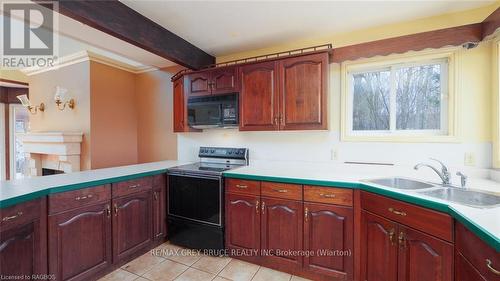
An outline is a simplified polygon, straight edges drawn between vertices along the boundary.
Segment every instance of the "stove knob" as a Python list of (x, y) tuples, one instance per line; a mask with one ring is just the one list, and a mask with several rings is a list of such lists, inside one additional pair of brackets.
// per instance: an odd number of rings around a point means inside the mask
[(228, 154), (230, 155), (234, 152), (230, 150)]
[(213, 149), (209, 152), (214, 153), (215, 153), (215, 150)]

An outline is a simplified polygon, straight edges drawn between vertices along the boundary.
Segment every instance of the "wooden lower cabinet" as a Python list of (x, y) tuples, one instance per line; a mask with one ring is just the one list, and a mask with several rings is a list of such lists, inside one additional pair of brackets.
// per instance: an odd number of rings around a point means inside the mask
[(38, 199), (0, 210), (0, 276), (2, 280), (21, 280), (20, 277), (27, 281), (23, 276), (28, 276), (31, 280), (35, 274), (47, 274), (46, 241), (47, 236), (46, 223), (46, 203), (45, 198)]
[(325, 204), (309, 203), (304, 203), (304, 250), (314, 254), (305, 256), (303, 265), (305, 269), (312, 272), (334, 277), (344, 280), (353, 280), (353, 211), (351, 207), (345, 207)]
[(238, 251), (247, 253), (241, 258), (251, 261), (256, 261), (260, 247), (260, 231), (261, 227), (260, 206), (260, 198), (257, 196), (253, 196), (234, 194), (227, 194), (226, 197), (225, 207), (226, 213), (226, 248), (232, 251)]
[(65, 212), (49, 216), (49, 272), (55, 275), (56, 280), (86, 280), (111, 265), (112, 261), (111, 244), (112, 239), (110, 202), (105, 202), (79, 208), (75, 210)]
[(455, 253), (455, 281), (486, 281), (486, 280), (476, 269), (464, 256), (457, 251)]
[(153, 204), (152, 202), (153, 210), (152, 214), (153, 218), (153, 240), (161, 243), (165, 238), (167, 234), (167, 225), (166, 221), (167, 207), (167, 194), (166, 177), (163, 175), (155, 176), (155, 182), (153, 188)]
[(123, 260), (131, 256), (141, 249), (147, 247), (152, 240), (152, 199), (151, 190), (136, 193), (128, 196), (113, 199), (113, 216), (112, 220), (113, 234), (113, 261), (115, 262)]
[(361, 234), (362, 232), (361, 259), (361, 280), (372, 281), (397, 281), (397, 235), (398, 225), (394, 222), (366, 211), (362, 211)]
[(300, 270), (302, 266), (302, 256), (300, 252), (303, 250), (303, 203), (299, 201), (269, 198), (262, 197), (261, 208), (261, 252), (263, 263), (272, 265), (280, 269), (289, 270)]

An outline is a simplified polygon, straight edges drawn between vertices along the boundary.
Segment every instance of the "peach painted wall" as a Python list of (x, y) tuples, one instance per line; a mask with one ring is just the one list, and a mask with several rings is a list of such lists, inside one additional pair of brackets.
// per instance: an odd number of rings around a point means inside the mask
[[(41, 131), (68, 131), (83, 132), (83, 140), (81, 148), (81, 170), (91, 169), (90, 156), (90, 140), (91, 136), (90, 123), (90, 82), (89, 78), (90, 64), (86, 61), (33, 75), (28, 77), (30, 98), (32, 104), (37, 104), (44, 102), (46, 106), (45, 112), (40, 112), (35, 115), (30, 115), (30, 130), (34, 132)], [(74, 110), (67, 110), (61, 111), (57, 109), (54, 100), (54, 95), (56, 86), (60, 86), (69, 90), (67, 94), (76, 99), (76, 106)]]
[(135, 74), (116, 68), (96, 62), (90, 61), (90, 111), (91, 133), (92, 137), (91, 142), (91, 168), (94, 169), (132, 164), (136, 164), (138, 161), (137, 130), (138, 126), (137, 117), (138, 113), (135, 101)]
[(170, 79), (176, 69), (169, 68), (165, 69), (147, 72), (136, 75), (136, 101), (138, 112), (138, 148), (139, 162), (141, 163), (164, 160), (173, 160), (177, 159), (177, 136), (173, 132), (173, 97), (172, 93), (173, 89)]

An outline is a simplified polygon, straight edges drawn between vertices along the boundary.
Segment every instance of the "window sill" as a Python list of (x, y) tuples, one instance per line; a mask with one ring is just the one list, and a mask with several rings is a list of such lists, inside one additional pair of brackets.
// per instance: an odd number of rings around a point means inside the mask
[(459, 143), (460, 139), (456, 136), (450, 135), (439, 135), (409, 136), (396, 136), (392, 135), (376, 136), (365, 136), (345, 135), (341, 135), (341, 141), (348, 142), (385, 142), (408, 143)]

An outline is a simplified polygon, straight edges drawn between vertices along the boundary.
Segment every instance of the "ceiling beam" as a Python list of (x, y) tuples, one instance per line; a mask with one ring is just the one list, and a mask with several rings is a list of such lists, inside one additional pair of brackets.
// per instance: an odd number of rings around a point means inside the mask
[(494, 12), (483, 21), (483, 32), (482, 37), (483, 39), (488, 36), (492, 34), (499, 28), (500, 28), (500, 8), (497, 8)]
[(353, 60), (361, 58), (367, 58), (375, 56), (383, 56), (396, 53), (404, 53), (408, 51), (417, 51), (429, 48), (439, 48), (447, 46), (457, 46), (469, 42), (478, 42), (482, 40), (482, 23), (466, 25), (426, 32), (396, 37), (374, 41), (359, 44), (336, 48), (333, 51), (333, 62), (340, 62), (348, 60)]
[[(197, 47), (122, 3), (116, 0), (106, 0), (92, 1), (88, 0), (68, 1), (52, 0), (59, 3), (59, 13), (134, 45), (185, 67), (193, 69), (199, 69), (215, 63), (215, 58)], [(31, 0), (37, 2), (41, 0)], [(40, 5), (44, 6), (43, 1)]]

